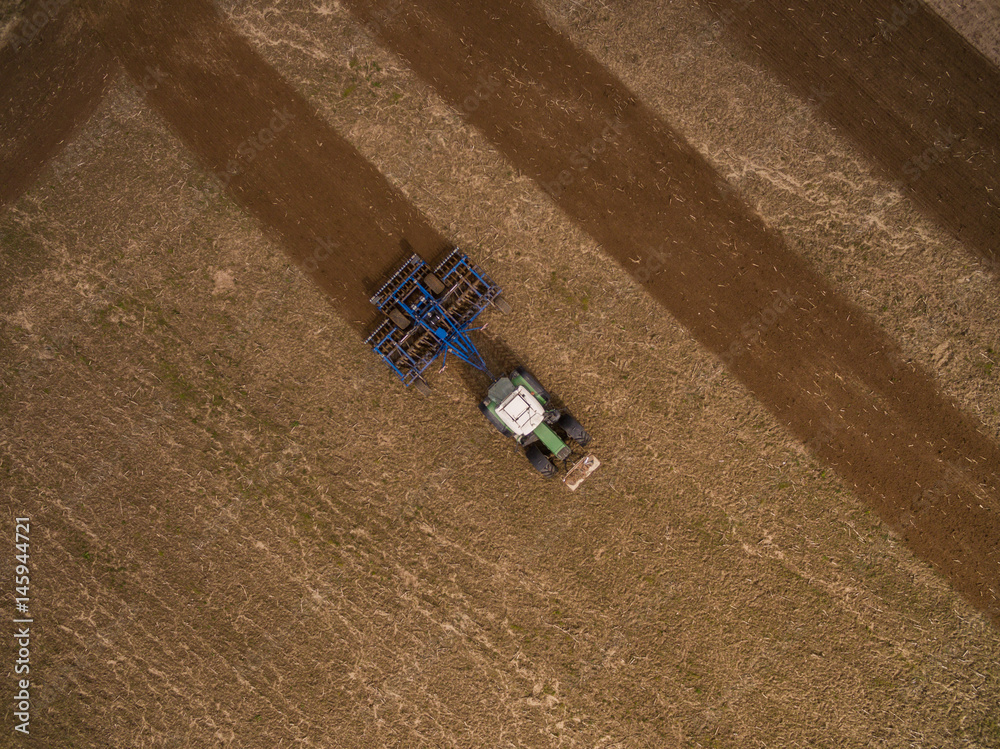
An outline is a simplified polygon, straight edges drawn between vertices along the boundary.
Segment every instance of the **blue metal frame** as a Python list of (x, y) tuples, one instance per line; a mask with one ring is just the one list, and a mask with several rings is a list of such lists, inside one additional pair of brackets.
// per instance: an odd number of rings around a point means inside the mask
[(450, 352), (476, 369), (490, 374), (483, 358), (468, 334), (480, 328), (473, 328), (472, 324), (483, 310), (501, 293), (501, 289), (457, 247), (433, 271), (445, 287), (444, 293), (438, 298), (426, 287), (424, 279), (431, 269), (417, 254), (411, 255), (370, 300), (379, 310), (387, 314), (395, 308), (407, 315), (414, 323), (402, 330), (389, 319), (384, 320), (366, 341), (407, 387), (417, 379), (441, 354), (443, 370)]

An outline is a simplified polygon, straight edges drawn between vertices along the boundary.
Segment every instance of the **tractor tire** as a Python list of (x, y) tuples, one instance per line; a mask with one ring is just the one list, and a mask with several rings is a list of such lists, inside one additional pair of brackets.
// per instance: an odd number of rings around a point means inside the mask
[(524, 453), (534, 468), (543, 476), (547, 478), (553, 477), (557, 471), (556, 467), (537, 445), (530, 445), (524, 449)]
[(544, 389), (538, 381), (524, 366), (519, 366), (514, 369), (512, 374), (519, 376), (527, 382), (529, 387), (543, 404), (541, 405), (545, 405), (552, 399), (547, 390)]
[(501, 296), (497, 296), (492, 303), (496, 308), (499, 312), (506, 315), (511, 313), (512, 309), (507, 301)]
[(577, 420), (569, 413), (565, 413), (560, 418), (557, 424), (569, 437), (578, 443), (581, 447), (585, 447), (591, 441), (591, 437)]
[(424, 278), (424, 284), (429, 291), (436, 296), (440, 296), (444, 294), (445, 290), (445, 287), (441, 280), (433, 273), (427, 273)]
[(490, 423), (495, 427), (498, 432), (505, 437), (512, 437), (513, 433), (502, 421), (499, 417), (488, 408), (487, 401), (479, 402), (479, 409)]
[(421, 378), (417, 377), (412, 383), (415, 388), (422, 396), (429, 397), (431, 394), (431, 389), (427, 382)]
[(400, 330), (406, 330), (411, 324), (411, 320), (402, 310), (397, 307), (395, 307), (387, 313), (389, 318)]

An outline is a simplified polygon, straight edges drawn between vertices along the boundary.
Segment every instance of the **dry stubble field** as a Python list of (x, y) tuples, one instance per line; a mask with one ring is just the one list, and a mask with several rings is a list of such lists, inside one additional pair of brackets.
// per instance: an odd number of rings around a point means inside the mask
[[(0, 477), (11, 511), (33, 517), (36, 703), (32, 726), (38, 746), (994, 746), (1000, 743), (997, 630), (900, 542), (840, 480), (802, 448), (676, 324), (483, 138), (334, 5), (258, 4), (223, 7), (242, 35), (437, 226), (476, 255), (506, 289), (516, 314), (489, 324), (588, 424), (605, 467), (576, 495), (536, 479), (479, 417), (458, 373), (449, 368), (428, 401), (401, 391), (307, 277), (227, 197), (203, 197), (207, 180), (190, 154), (124, 78), (31, 190), (0, 216), (4, 249)], [(708, 14), (657, 4), (562, 3), (546, 8), (553, 20), (682, 132), (792, 244), (882, 326), (998, 437), (996, 378), (986, 351), (996, 347), (990, 275), (878, 180), (848, 146), (726, 41)]]

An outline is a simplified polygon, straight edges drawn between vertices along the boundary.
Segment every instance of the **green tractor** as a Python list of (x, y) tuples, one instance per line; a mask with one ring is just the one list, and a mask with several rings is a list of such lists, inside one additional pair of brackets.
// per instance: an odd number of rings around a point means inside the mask
[(486, 397), (479, 405), (481, 412), (503, 436), (513, 438), (523, 449), (525, 455), (533, 467), (546, 478), (557, 474), (556, 460), (569, 468), (563, 482), (574, 491), (601, 463), (594, 455), (586, 455), (569, 465), (573, 450), (568, 441), (573, 441), (583, 449), (590, 441), (590, 436), (576, 419), (565, 410), (552, 407), (552, 397), (524, 367), (517, 367), (507, 376), (500, 377), (493, 382)]
[(532, 466), (544, 476), (551, 477), (557, 473), (556, 462), (560, 462), (569, 469), (563, 481), (573, 491), (601, 464), (596, 457), (588, 454), (569, 465), (573, 452), (567, 440), (585, 448), (591, 438), (577, 420), (563, 409), (553, 408), (551, 396), (526, 369), (517, 366), (509, 376), (494, 377), (470, 334), (480, 329), (472, 325), (489, 305), (505, 313), (510, 309), (501, 296), (501, 289), (458, 248), (454, 248), (433, 270), (415, 253), (405, 260), (370, 300), (385, 315), (367, 340), (375, 352), (405, 385), (429, 395), (431, 389), (422, 375), (440, 356), (443, 370), (447, 356), (451, 354), (487, 376), (491, 384), (487, 396), (480, 404), (481, 412), (502, 435), (513, 438), (523, 449)]

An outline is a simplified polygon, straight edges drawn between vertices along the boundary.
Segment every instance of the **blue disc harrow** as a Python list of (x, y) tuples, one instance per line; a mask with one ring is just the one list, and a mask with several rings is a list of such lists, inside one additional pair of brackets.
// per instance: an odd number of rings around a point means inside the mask
[(366, 341), (406, 386), (416, 383), (427, 387), (421, 375), (441, 355), (443, 369), (450, 352), (474, 368), (489, 374), (485, 361), (468, 334), (478, 329), (472, 325), (483, 310), (500, 297), (501, 289), (457, 247), (434, 270), (420, 257), (414, 253), (395, 271), (391, 277), (371, 298), (371, 302), (387, 316)]

